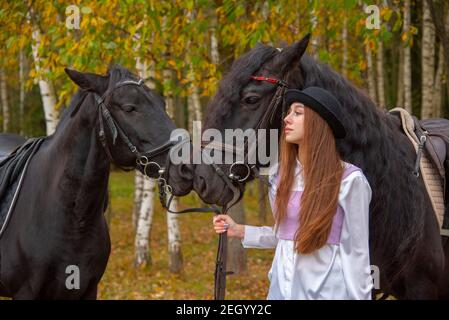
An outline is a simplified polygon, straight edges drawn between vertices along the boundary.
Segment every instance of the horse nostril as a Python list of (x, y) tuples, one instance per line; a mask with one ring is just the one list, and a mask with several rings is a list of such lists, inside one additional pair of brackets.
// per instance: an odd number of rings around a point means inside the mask
[(195, 182), (196, 188), (195, 188), (199, 193), (200, 194), (204, 194), (206, 191), (207, 185), (206, 181), (203, 176), (199, 175), (195, 177), (197, 178)]
[(188, 180), (192, 180), (193, 178), (193, 167), (192, 169), (191, 165), (185, 164), (181, 164), (179, 167), (178, 172), (180, 176), (184, 179)]

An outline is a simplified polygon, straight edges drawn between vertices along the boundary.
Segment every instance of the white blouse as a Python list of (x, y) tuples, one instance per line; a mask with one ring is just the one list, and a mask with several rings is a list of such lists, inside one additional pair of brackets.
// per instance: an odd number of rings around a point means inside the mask
[[(369, 207), (372, 193), (369, 183), (361, 171), (354, 171), (342, 180), (338, 200), (338, 204), (344, 209), (344, 217), (339, 244), (327, 244), (310, 254), (300, 254), (294, 251), (294, 241), (290, 240), (279, 239), (273, 227), (264, 226), (258, 227), (246, 225), (242, 245), (246, 248), (276, 248), (274, 259), (269, 273), (270, 285), (267, 299), (371, 299), (372, 282), (369, 253)], [(277, 187), (274, 178), (278, 170), (277, 164), (270, 168), (269, 180), (271, 184), (269, 193), (272, 210)], [(301, 171), (301, 163), (296, 161), (294, 190), (300, 191), (304, 189)], [(344, 162), (345, 168), (352, 165)]]

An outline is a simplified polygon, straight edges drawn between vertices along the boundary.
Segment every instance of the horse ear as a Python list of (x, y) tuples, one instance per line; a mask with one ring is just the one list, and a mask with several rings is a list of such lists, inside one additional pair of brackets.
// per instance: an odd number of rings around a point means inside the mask
[(275, 65), (277, 70), (281, 70), (281, 74), (283, 75), (289, 70), (293, 69), (297, 65), (299, 65), (300, 60), (307, 48), (310, 38), (310, 34), (308, 34), (300, 40), (285, 48), (281, 52), (281, 53), (276, 56)]
[(101, 95), (106, 91), (108, 83), (108, 76), (104, 76), (91, 73), (84, 73), (72, 69), (66, 68), (64, 70), (71, 80), (76, 84), (82, 89), (88, 91), (93, 91)]

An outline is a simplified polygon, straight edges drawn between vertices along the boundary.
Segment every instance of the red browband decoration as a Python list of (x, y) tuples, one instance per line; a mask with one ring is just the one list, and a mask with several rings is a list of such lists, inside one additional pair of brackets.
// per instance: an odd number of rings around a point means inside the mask
[(285, 86), (287, 86), (286, 83), (285, 83), (282, 81), (274, 78), (261, 76), (251, 76), (250, 78), (254, 80), (261, 81), (265, 81), (274, 84)]

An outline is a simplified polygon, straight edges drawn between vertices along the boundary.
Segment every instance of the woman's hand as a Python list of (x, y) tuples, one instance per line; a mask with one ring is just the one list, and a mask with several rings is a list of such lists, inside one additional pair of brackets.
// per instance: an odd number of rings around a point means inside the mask
[(214, 228), (216, 233), (220, 234), (226, 231), (229, 237), (236, 237), (242, 239), (244, 238), (244, 232), (245, 230), (244, 225), (238, 224), (229, 216), (227, 215), (216, 215), (218, 216), (214, 216), (213, 221)]

